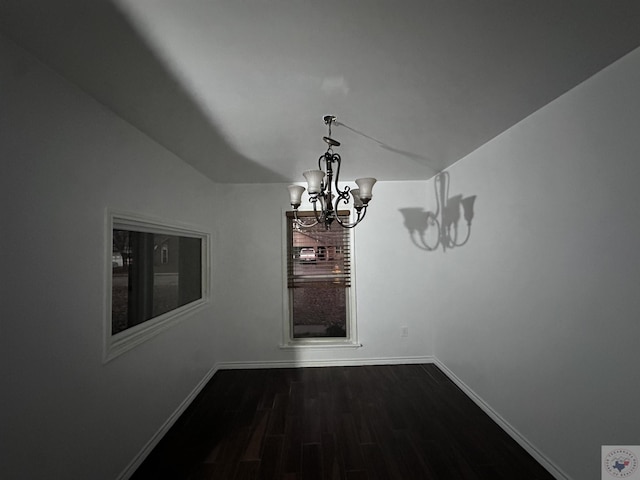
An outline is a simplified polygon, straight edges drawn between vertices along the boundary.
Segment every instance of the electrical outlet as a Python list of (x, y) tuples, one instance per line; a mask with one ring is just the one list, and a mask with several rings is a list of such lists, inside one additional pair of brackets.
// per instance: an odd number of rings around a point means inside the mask
[(408, 337), (409, 333), (409, 329), (408, 326), (404, 326), (402, 327), (401, 328), (401, 337)]

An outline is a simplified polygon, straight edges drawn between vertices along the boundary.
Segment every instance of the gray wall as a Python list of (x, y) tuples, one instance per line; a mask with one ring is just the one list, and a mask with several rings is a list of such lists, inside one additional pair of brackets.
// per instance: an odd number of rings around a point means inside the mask
[(105, 255), (110, 255), (110, 239), (106, 227), (106, 207), (193, 225), (206, 232), (213, 232), (214, 184), (33, 59), (0, 37), (0, 137), (2, 221), (1, 237), (2, 297), (0, 316), (1, 391), (0, 477), (10, 479), (115, 479), (217, 362), (211, 340), (216, 336), (211, 306), (110, 362), (103, 365), (103, 325), (108, 269)]
[(640, 361), (640, 256), (638, 252), (640, 232), (637, 193), (640, 176), (640, 50), (636, 50), (477, 150), (450, 169), (452, 193), (477, 194), (475, 228), (469, 245), (447, 254), (431, 255), (426, 287), (433, 299), (435, 356), (519, 432), (573, 478), (583, 480), (600, 479), (600, 445), (640, 444), (640, 374), (638, 368)]

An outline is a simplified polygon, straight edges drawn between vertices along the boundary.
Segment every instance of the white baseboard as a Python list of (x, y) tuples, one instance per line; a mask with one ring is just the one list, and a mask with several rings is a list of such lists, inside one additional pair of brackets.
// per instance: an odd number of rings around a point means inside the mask
[(533, 457), (552, 475), (558, 480), (571, 480), (571, 478), (565, 473), (553, 462), (542, 453), (500, 415), (467, 385), (448, 368), (437, 357), (433, 357), (433, 363), (440, 368), (447, 377), (452, 381), (475, 403), (515, 441), (526, 451)]
[(117, 478), (117, 480), (128, 480), (174, 424), (218, 370), (217, 363), (207, 373), (203, 378), (170, 416), (136, 456)]
[(225, 362), (221, 362), (217, 364), (217, 370), (248, 369), (277, 368), (294, 368), (313, 367), (338, 366), (386, 365), (409, 364), (417, 364), (434, 363), (434, 356), (413, 356), (411, 357), (373, 358), (363, 359), (338, 359), (316, 360), (289, 360), (283, 361)]

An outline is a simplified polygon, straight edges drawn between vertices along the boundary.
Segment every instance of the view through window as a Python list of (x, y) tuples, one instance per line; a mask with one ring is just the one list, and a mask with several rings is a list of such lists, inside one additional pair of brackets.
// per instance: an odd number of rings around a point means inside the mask
[[(287, 212), (288, 247), (288, 284), (290, 304), (291, 334), (292, 339), (315, 338), (336, 338), (347, 339), (349, 330), (349, 295), (348, 291), (351, 284), (350, 231), (335, 223), (328, 231), (322, 223), (310, 228), (298, 228), (295, 223), (292, 212)], [(340, 218), (348, 222), (348, 212), (340, 211)], [(313, 212), (298, 212), (299, 217), (309, 216)]]
[(132, 230), (114, 226), (112, 248), (112, 304), (111, 333), (114, 335), (202, 298), (202, 238)]

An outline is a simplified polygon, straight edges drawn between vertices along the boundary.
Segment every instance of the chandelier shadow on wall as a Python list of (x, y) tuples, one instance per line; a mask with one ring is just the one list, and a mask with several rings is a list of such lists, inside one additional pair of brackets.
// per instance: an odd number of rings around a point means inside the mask
[[(465, 245), (469, 240), (471, 232), (471, 225), (474, 213), (475, 194), (464, 198), (462, 194), (449, 197), (449, 172), (442, 172), (434, 177), (434, 182), (436, 198), (436, 211), (432, 212), (420, 207), (403, 208), (399, 211), (403, 214), (405, 227), (409, 230), (410, 237), (415, 246), (425, 251), (434, 251), (441, 246), (444, 251)], [(466, 232), (463, 239), (460, 230), (461, 211), (466, 223)]]
[[(325, 115), (323, 119), (328, 128), (328, 136), (323, 137), (323, 141), (328, 145), (327, 151), (318, 158), (318, 169), (305, 171), (303, 175), (307, 182), (307, 188), (314, 215), (308, 223), (298, 217), (298, 210), (305, 187), (294, 185), (289, 185), (290, 202), (293, 209), (295, 225), (299, 228), (308, 228), (320, 224), (324, 224), (325, 228), (329, 230), (334, 221), (344, 228), (352, 228), (359, 224), (365, 217), (368, 205), (372, 197), (372, 189), (377, 180), (371, 177), (355, 179), (358, 188), (353, 189), (348, 186), (341, 190), (338, 185), (341, 165), (341, 156), (333, 151), (334, 148), (340, 146), (340, 142), (331, 137), (331, 130), (332, 124), (336, 123), (336, 117), (332, 115)], [(340, 204), (348, 205), (352, 200), (356, 214), (356, 219), (351, 224), (337, 216)]]

